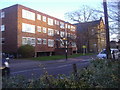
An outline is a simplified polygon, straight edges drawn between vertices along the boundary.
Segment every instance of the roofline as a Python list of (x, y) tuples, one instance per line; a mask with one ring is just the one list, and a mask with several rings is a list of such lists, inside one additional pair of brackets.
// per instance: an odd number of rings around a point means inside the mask
[(99, 20), (91, 21), (86, 22), (76, 23), (74, 25), (80, 24), (91, 23), (96, 22), (94, 21), (99, 21), (99, 23), (102, 19), (103, 22), (103, 20), (101, 16)]
[[(2, 9), (3, 10), (14, 6), (18, 6), (19, 8), (19, 6), (30, 9), (34, 11), (38, 12), (49, 17), (53, 18), (62, 22), (66, 23), (66, 21), (65, 21), (61, 19), (59, 19), (50, 15), (47, 14), (39, 11), (25, 6), (20, 4), (16, 4), (12, 5)], [(67, 23), (73, 25), (75, 25), (68, 22)]]

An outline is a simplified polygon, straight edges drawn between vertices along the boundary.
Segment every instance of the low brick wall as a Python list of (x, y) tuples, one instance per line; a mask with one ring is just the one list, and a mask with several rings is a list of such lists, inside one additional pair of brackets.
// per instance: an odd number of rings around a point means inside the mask
[[(65, 55), (66, 51), (65, 53), (66, 48), (56, 48), (55, 51), (55, 55)], [(73, 54), (72, 49), (73, 48), (68, 48), (68, 53), (66, 54), (71, 55)]]

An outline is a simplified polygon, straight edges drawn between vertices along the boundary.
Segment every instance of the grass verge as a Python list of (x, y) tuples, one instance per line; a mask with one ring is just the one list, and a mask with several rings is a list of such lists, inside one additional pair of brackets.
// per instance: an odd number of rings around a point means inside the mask
[[(30, 58), (28, 59), (35, 60), (45, 61), (52, 60), (56, 60), (65, 59), (66, 58), (65, 55), (55, 55), (53, 56), (44, 56), (38, 57), (34, 58), (36, 57), (32, 58)], [(88, 53), (84, 55), (81, 53), (78, 54), (68, 55), (68, 58), (73, 58), (81, 56), (93, 55), (95, 54), (89, 53)]]

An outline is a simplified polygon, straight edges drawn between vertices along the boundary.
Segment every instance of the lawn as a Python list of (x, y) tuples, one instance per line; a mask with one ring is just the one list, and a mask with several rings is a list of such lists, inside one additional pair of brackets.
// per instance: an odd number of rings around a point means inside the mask
[[(38, 60), (42, 61), (53, 60), (65, 59), (66, 58), (65, 55), (56, 55), (52, 56), (47, 56), (35, 57), (37, 58), (33, 57), (35, 58), (29, 58), (32, 60)], [(88, 53), (84, 55), (81, 53), (78, 54), (68, 55), (68, 58), (73, 58), (81, 56), (90, 55), (94, 55), (92, 53)]]

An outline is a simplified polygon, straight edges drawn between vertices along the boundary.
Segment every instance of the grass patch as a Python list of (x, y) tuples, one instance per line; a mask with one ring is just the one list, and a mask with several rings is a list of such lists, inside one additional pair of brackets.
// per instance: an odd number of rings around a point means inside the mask
[[(32, 60), (38, 60), (42, 61), (55, 60), (65, 59), (66, 58), (65, 55), (55, 55), (53, 56), (44, 56), (33, 58), (29, 58)], [(68, 55), (68, 58), (73, 58), (81, 56), (92, 55), (94, 55), (92, 53), (88, 53), (84, 55), (81, 53), (78, 54)]]

